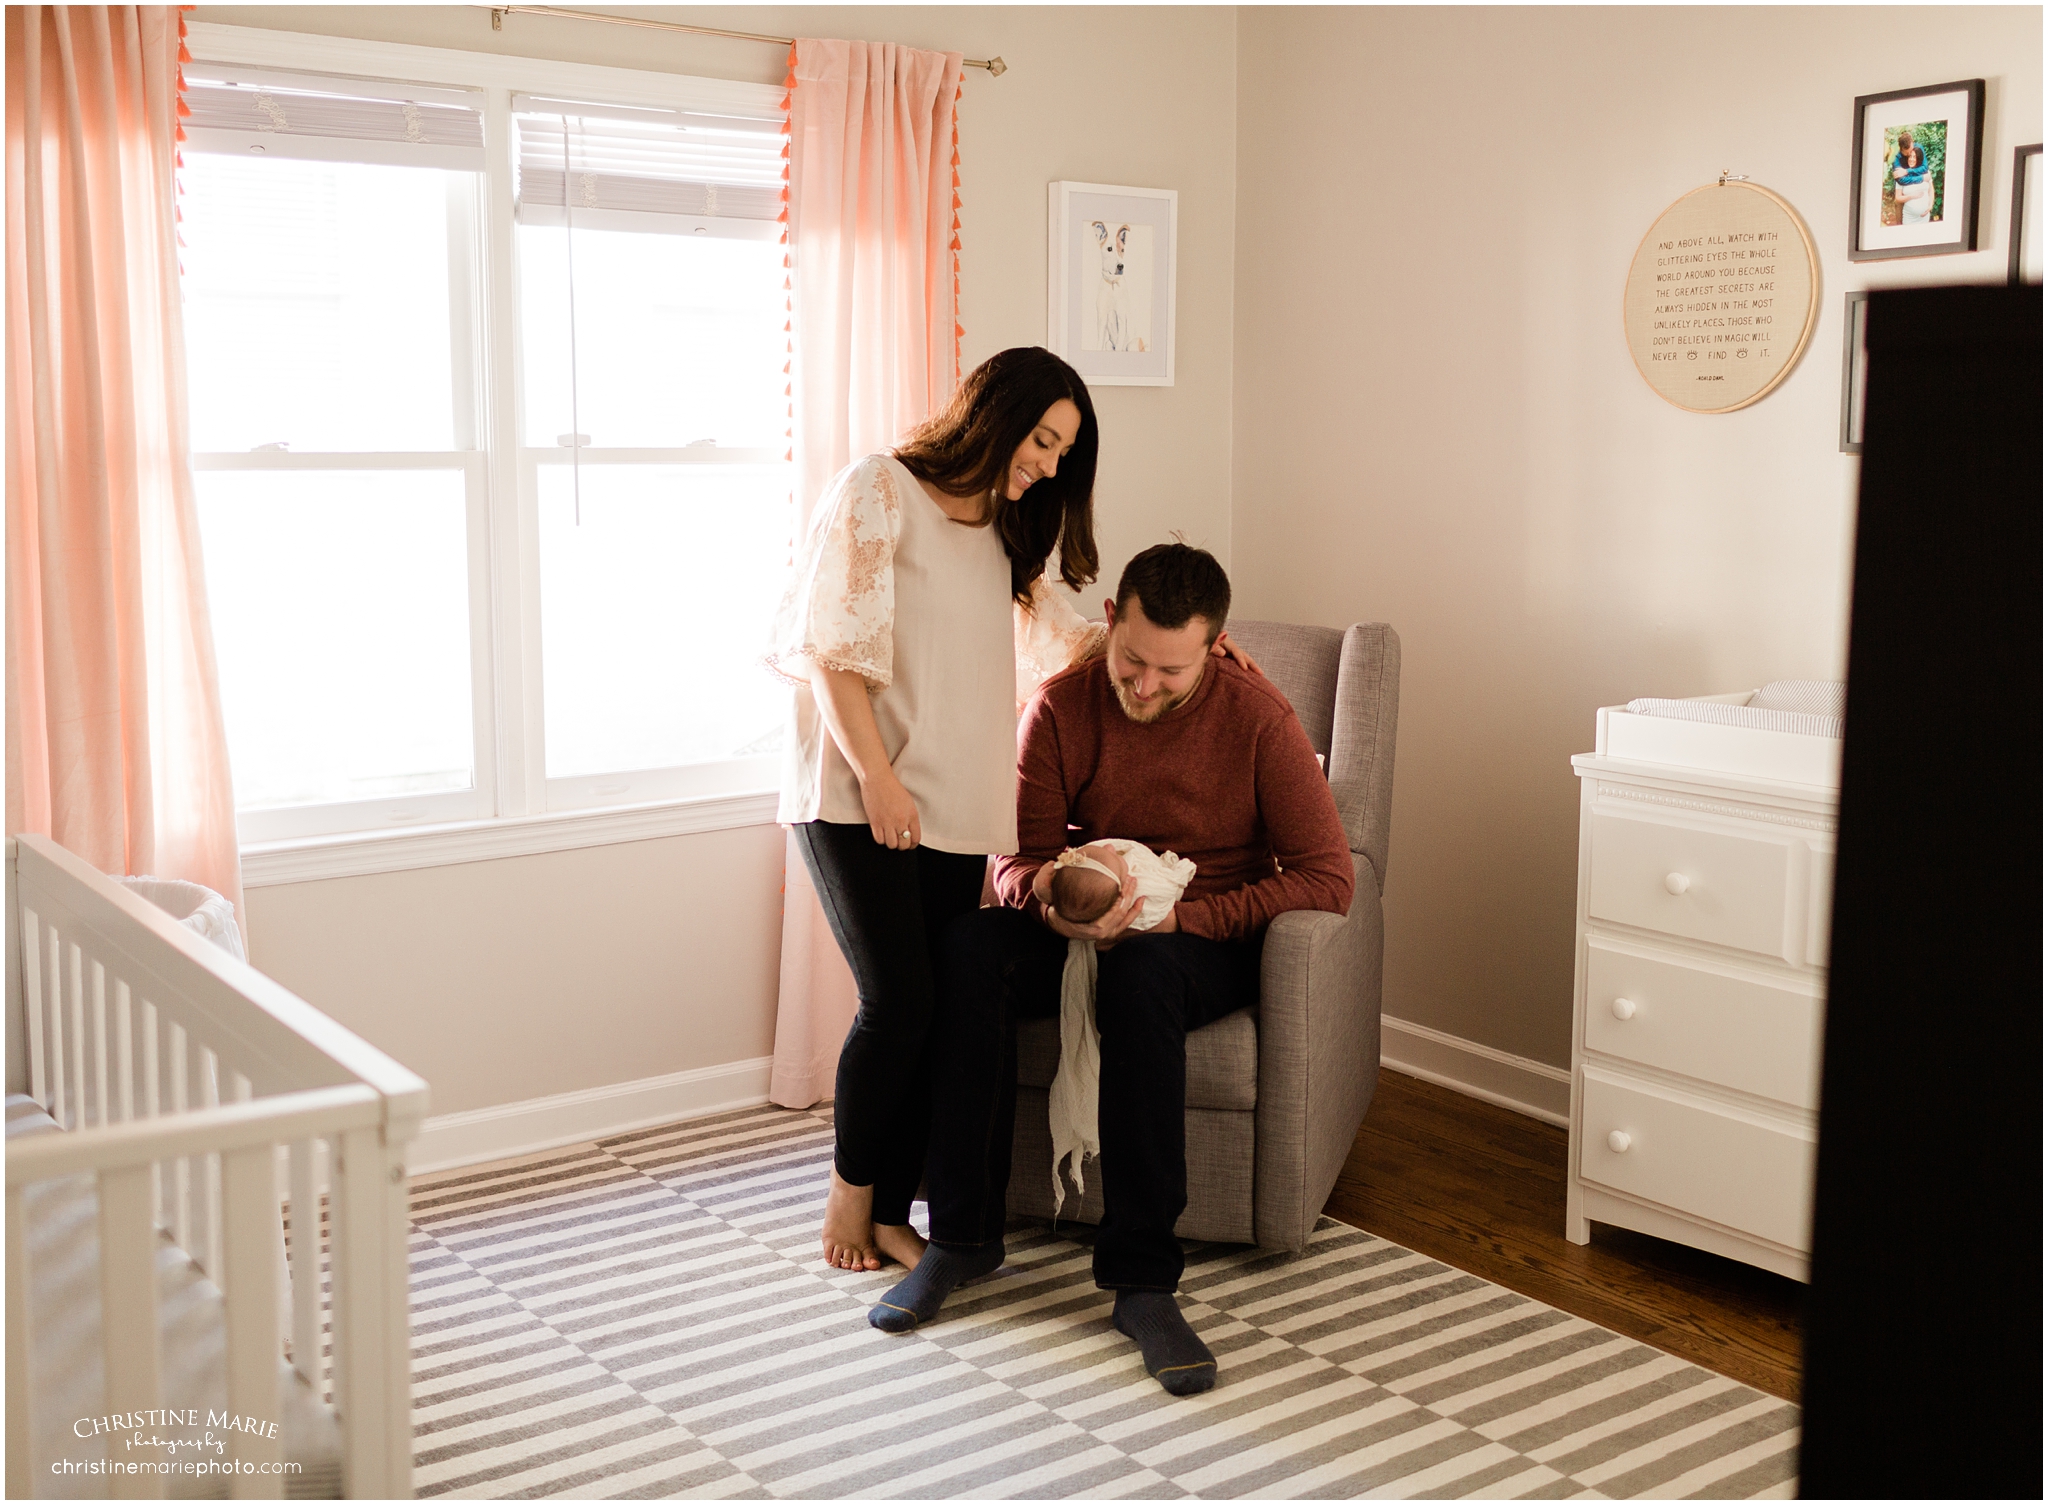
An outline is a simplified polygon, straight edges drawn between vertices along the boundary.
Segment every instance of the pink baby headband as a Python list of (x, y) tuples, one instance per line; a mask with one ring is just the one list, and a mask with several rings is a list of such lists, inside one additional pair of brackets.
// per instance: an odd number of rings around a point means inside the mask
[(1068, 848), (1060, 853), (1054, 863), (1055, 868), (1079, 867), (1095, 871), (1109, 877), (1115, 882), (1122, 883), (1116, 873), (1098, 860), (1088, 856), (1079, 848)]

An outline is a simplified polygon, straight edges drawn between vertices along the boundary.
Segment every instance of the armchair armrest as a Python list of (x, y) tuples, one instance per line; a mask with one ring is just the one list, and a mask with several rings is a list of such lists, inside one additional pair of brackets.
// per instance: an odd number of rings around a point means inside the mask
[(1256, 1242), (1263, 1248), (1297, 1250), (1304, 1246), (1350, 1150), (1376, 1086), (1379, 1051), (1383, 923), (1380, 894), (1371, 862), (1354, 852), (1355, 892), (1348, 915), (1301, 910), (1281, 915), (1270, 924), (1264, 944), (1258, 1029), (1259, 1075), (1255, 1127), (1254, 1225)]

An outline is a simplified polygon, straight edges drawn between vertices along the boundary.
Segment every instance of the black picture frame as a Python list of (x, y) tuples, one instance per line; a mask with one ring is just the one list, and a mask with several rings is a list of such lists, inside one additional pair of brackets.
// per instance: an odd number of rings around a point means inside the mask
[(1863, 452), (1863, 426), (1864, 394), (1867, 371), (1865, 333), (1869, 294), (1866, 289), (1846, 293), (1843, 320), (1844, 340), (1840, 432), (1840, 448), (1843, 453), (1859, 455)]
[(2027, 158), (2042, 153), (2042, 143), (2015, 147), (2013, 163), (2013, 176), (2010, 208), (2008, 282), (2016, 286), (2022, 282), (2022, 257), (2027, 200), (2025, 190)]
[[(1850, 260), (1857, 261), (1962, 253), (1978, 250), (1985, 79), (1977, 78), (1856, 97), (1852, 125), (1848, 238)], [(1862, 202), (1865, 168), (1866, 116), (1870, 106), (1961, 92), (1968, 94), (1968, 120), (1963, 135), (1969, 146), (1964, 184), (1947, 183), (1944, 190), (1945, 202), (1955, 204), (1960, 185), (1962, 214), (1957, 223), (1958, 233), (1956, 242), (1866, 247), (1862, 244), (1863, 227)]]

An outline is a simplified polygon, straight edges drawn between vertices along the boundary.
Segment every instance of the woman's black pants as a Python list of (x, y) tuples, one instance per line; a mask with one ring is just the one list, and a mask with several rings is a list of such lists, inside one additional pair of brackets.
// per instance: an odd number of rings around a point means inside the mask
[(851, 1186), (874, 1186), (874, 1222), (903, 1225), (922, 1177), (930, 1119), (930, 1034), (935, 999), (936, 951), (951, 922), (979, 906), (986, 864), (984, 855), (948, 853), (923, 846), (898, 852), (876, 842), (868, 825), (815, 821), (793, 827), (828, 922), (855, 979), (860, 1006), (839, 1058), (835, 1086), (836, 1168)]

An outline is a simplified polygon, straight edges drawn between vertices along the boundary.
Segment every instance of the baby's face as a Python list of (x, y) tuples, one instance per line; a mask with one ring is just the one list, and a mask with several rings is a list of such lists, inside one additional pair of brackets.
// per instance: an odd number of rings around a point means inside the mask
[(1114, 847), (1104, 842), (1083, 847), (1081, 851), (1110, 870), (1121, 888), (1128, 875), (1128, 869), (1121, 853)]

